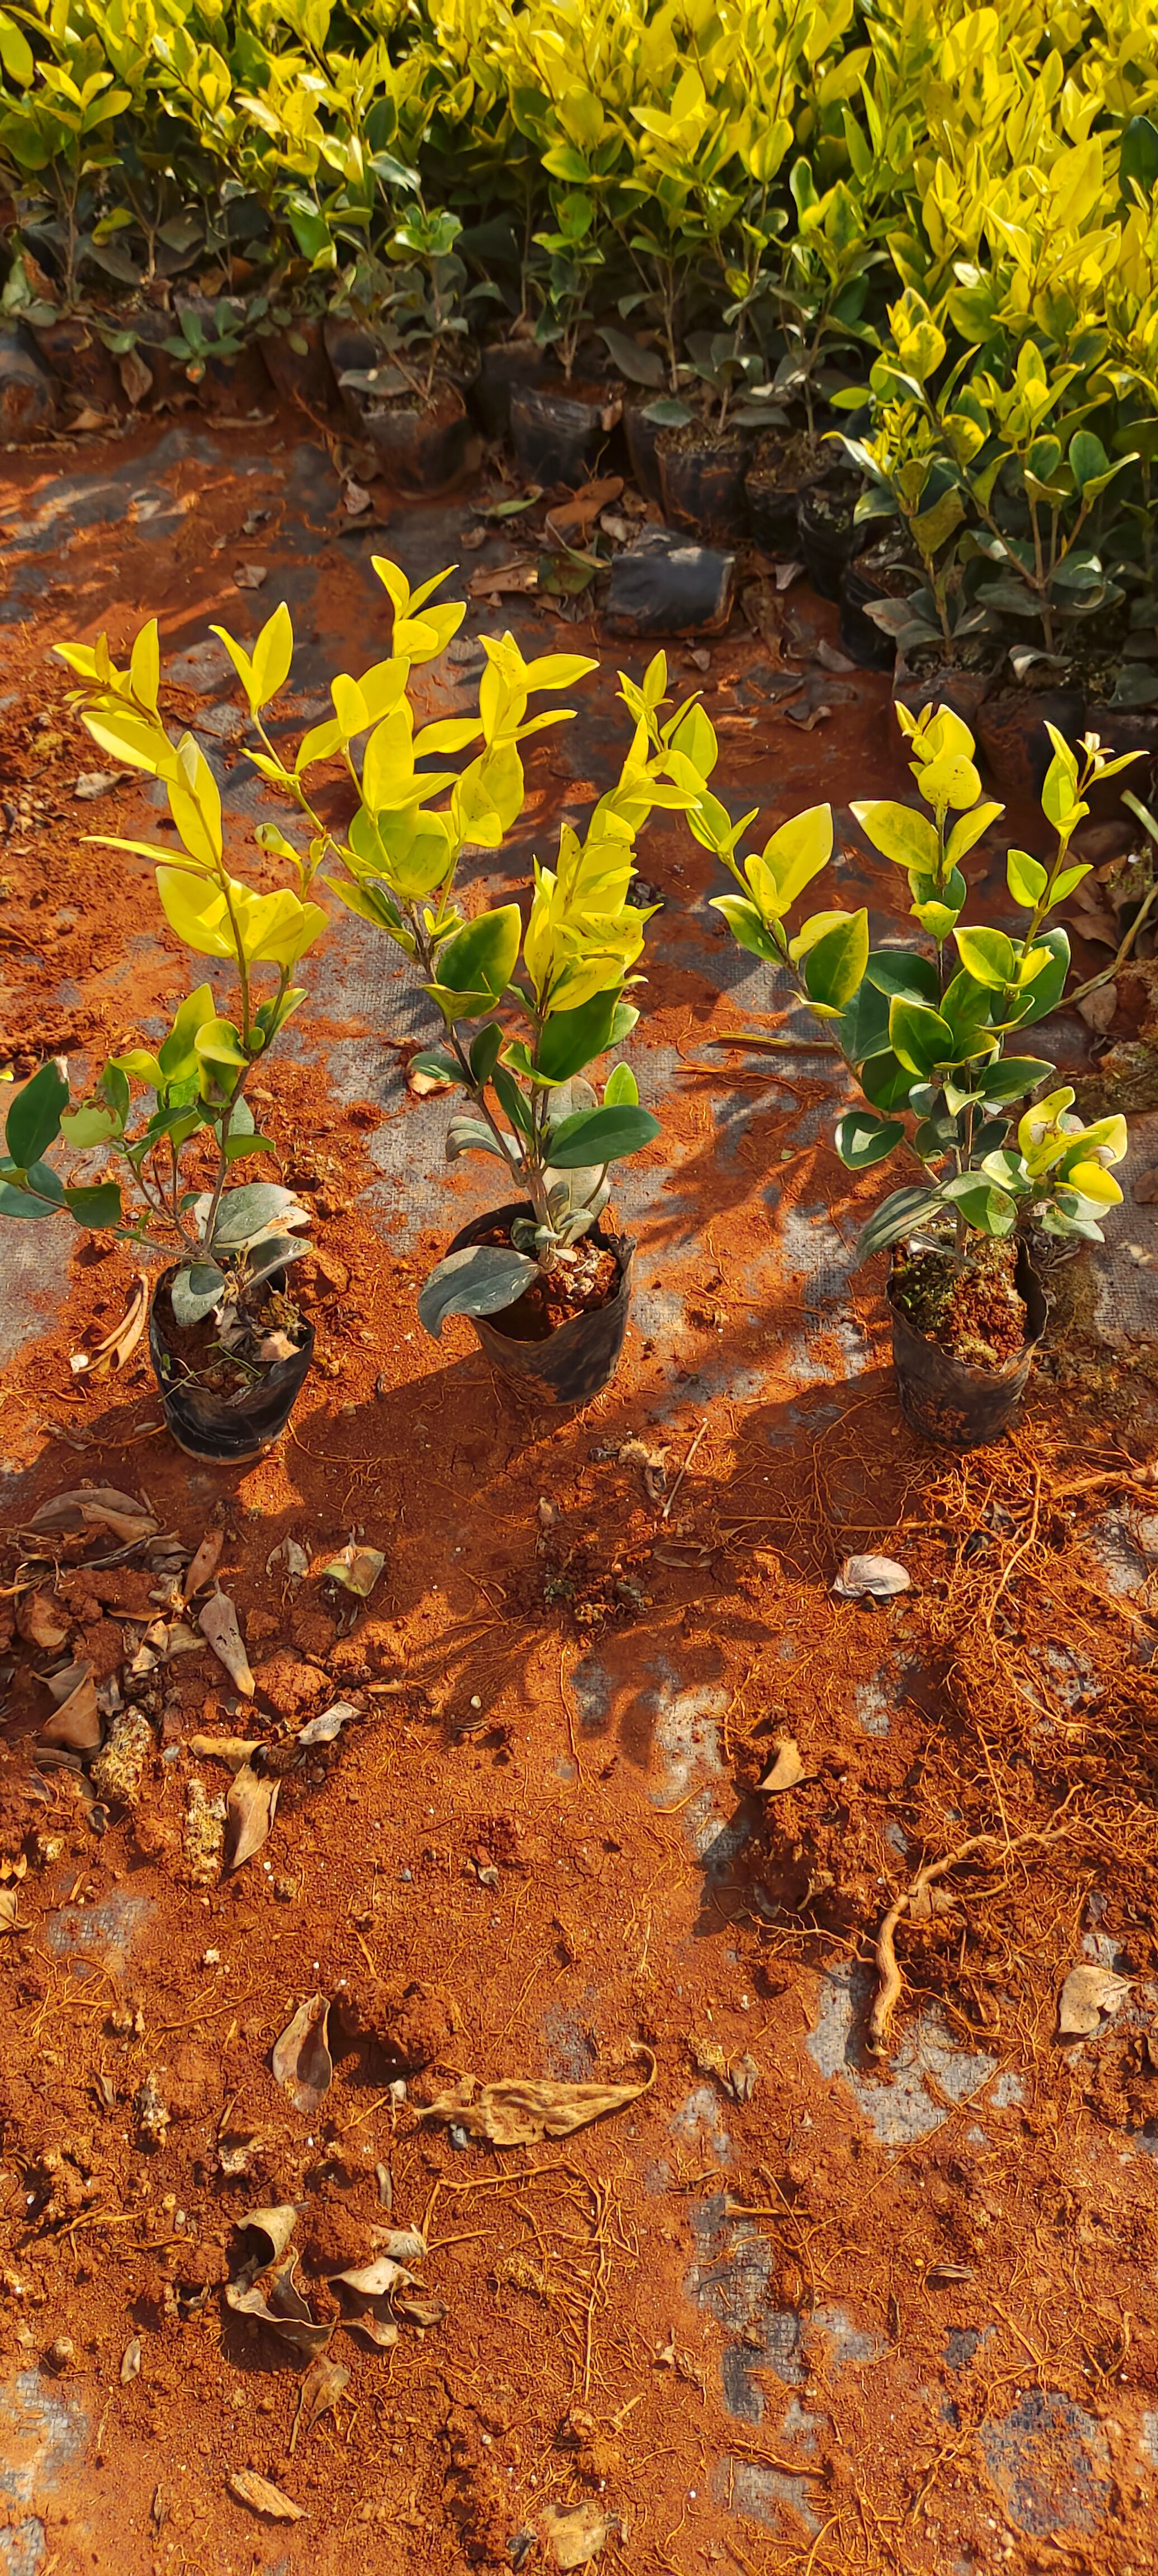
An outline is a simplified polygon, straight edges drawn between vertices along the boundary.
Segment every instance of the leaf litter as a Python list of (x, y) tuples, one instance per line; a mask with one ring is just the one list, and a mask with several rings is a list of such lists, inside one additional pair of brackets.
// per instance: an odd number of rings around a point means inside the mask
[(317, 1992), (301, 2004), (275, 2044), (272, 2055), (272, 2071), (277, 2082), (304, 2116), (311, 2116), (320, 2108), (333, 2080), (333, 2063), (328, 2044), (329, 1998)]
[(549, 2138), (562, 2138), (608, 2115), (623, 2110), (649, 2090), (656, 2076), (656, 2060), (650, 2051), (638, 2051), (651, 2059), (647, 2080), (635, 2085), (568, 2084), (550, 2080), (508, 2079), (482, 2083), (475, 2076), (465, 2075), (456, 2087), (417, 2111), (419, 2120), (440, 2120), (465, 2131), (473, 2141), (503, 2147), (538, 2144)]

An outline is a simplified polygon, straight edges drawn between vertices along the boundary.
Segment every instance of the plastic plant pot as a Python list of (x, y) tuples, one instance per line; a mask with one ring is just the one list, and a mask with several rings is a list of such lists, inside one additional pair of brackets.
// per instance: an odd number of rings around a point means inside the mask
[(959, 1453), (996, 1441), (1009, 1427), (1021, 1403), (1047, 1319), (1045, 1292), (1023, 1241), (1018, 1246), (1014, 1283), (1026, 1306), (1026, 1338), (1020, 1353), (998, 1369), (987, 1369), (959, 1359), (917, 1331), (895, 1300), (891, 1264), (888, 1290), (895, 1366), (901, 1411), (910, 1428), (935, 1445)]
[[(630, 1305), (634, 1240), (605, 1233), (598, 1225), (591, 1230), (591, 1241), (614, 1254), (618, 1270), (617, 1289), (602, 1307), (570, 1319), (543, 1338), (529, 1338), (523, 1299), (496, 1315), (468, 1319), (484, 1352), (511, 1388), (548, 1406), (562, 1407), (586, 1404), (612, 1381), (619, 1363)], [(505, 1204), (465, 1226), (446, 1249), (460, 1251), (533, 1212), (529, 1202)]]

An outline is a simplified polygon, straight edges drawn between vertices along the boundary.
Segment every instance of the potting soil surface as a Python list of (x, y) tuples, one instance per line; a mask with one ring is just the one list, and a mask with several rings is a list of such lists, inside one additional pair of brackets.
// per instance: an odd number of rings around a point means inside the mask
[[(1158, 1493), (1137, 1475), (1154, 1448), (1153, 1199), (1128, 1193), (1106, 1249), (1056, 1274), (1054, 1322), (1018, 1429), (962, 1462), (921, 1447), (898, 1415), (878, 1263), (854, 1272), (852, 1243), (881, 1176), (850, 1177), (831, 1150), (836, 1061), (707, 906), (720, 881), (679, 820), (660, 816), (639, 847), (641, 874), (662, 896), (630, 1058), (663, 1136), (617, 1176), (616, 1215), (640, 1246), (623, 1367), (603, 1397), (561, 1421), (511, 1405), (462, 1321), (436, 1347), (417, 1326), (416, 1288), (451, 1234), (495, 1196), (489, 1163), (442, 1163), (446, 1104), (410, 1096), (405, 1065), (428, 1028), (403, 966), (335, 904), (303, 1012), (255, 1090), (283, 1172), (316, 1217), (304, 1284), (319, 1356), (284, 1440), (248, 1471), (203, 1469), (167, 1440), (143, 1344), (120, 1377), (85, 1384), (69, 1356), (123, 1312), (132, 1260), (53, 1225), (4, 1233), (4, 1615), (18, 1613), (0, 1779), (0, 1954), (7, 2004), (0, 2088), (0, 2569), (10, 2576), (606, 2566), (640, 2573), (1158, 2568), (1158, 1912), (1154, 1904)], [(601, 651), (575, 721), (529, 747), (527, 813), (502, 861), (475, 856), (465, 886), (509, 896), (615, 772), (627, 729), (613, 674), (648, 659), (531, 591), (505, 596), (506, 533), (463, 551), (479, 493), (347, 519), (330, 457), (284, 419), (228, 431), (177, 424), (4, 461), (2, 626), (4, 1059), (20, 1078), (60, 1049), (79, 1085), (109, 1050), (157, 1038), (185, 976), (145, 863), (92, 846), (91, 831), (148, 837), (156, 794), (129, 777), (87, 800), (76, 782), (107, 765), (69, 715), (53, 641), (162, 620), (167, 709), (213, 758), (238, 854), (267, 807), (212, 620), (248, 638), (282, 597), (299, 637), (285, 734), (323, 715), (329, 678), (387, 650), (387, 606), (369, 556), (394, 553), (414, 581), (459, 559), (473, 594), (464, 639), (511, 626), (527, 648)], [(754, 566), (729, 637), (670, 650), (675, 686), (702, 689), (722, 744), (718, 787), (773, 822), (825, 796), (837, 807), (841, 899), (870, 901), (876, 937), (904, 935), (904, 879), (868, 856), (845, 809), (854, 795), (906, 792), (885, 680), (839, 668), (835, 613)], [(51, 1705), (41, 1673), (72, 1649), (127, 1705), (91, 1771), (31, 1753)], [(211, 1536), (257, 1686), (241, 1694), (178, 1599), (183, 1564)], [(37, 1508), (87, 1484), (137, 1498), (145, 1535), (30, 1536)], [(348, 1714), (271, 1782), (214, 1757), (206, 1737), (280, 1743), (337, 1702)], [(1017, 815), (969, 863), (1002, 920), (1006, 838), (1040, 846), (1040, 821)], [(846, 1557), (899, 1561), (909, 1585), (883, 1602), (833, 1592)], [(460, 655), (422, 677), (425, 712), (461, 710), (481, 663)], [(1042, 1050), (1089, 1078), (1091, 1034), (1063, 1012)], [(421, 2231), (390, 2309), (375, 2230)], [(384, 1559), (364, 1601), (325, 1571), (348, 1546)], [(868, 2044), (892, 1942), (902, 1983), (878, 2054)], [(1128, 1176), (1154, 1178), (1154, 1114), (1138, 1119)], [(257, 1848), (223, 1876), (240, 1800)], [(724, 1039), (745, 1029), (792, 1041), (761, 1053)]]

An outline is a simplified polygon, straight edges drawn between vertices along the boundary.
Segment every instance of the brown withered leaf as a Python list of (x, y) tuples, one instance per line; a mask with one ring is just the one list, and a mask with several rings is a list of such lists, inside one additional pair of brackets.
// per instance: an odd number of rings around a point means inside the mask
[(1158, 1199), (1158, 1165), (1153, 1165), (1141, 1172), (1132, 1182), (1130, 1193), (1132, 1200), (1138, 1203), (1151, 1203)]
[(292, 2279), (292, 2265), (287, 2265), (277, 2273), (267, 2273), (250, 2285), (228, 2284), (225, 2290), (225, 2302), (234, 2312), (253, 2318), (269, 2328), (276, 2338), (301, 2357), (314, 2359), (326, 2350), (334, 2330), (333, 2323), (316, 2323), (308, 2304)]
[(424, 2330), (441, 2322), (447, 2313), (445, 2304), (425, 2292), (420, 2285), (396, 2290), (393, 2299), (395, 2314)]
[(330, 2087), (333, 2076), (333, 2064), (328, 2045), (327, 2031), (330, 2002), (324, 1994), (316, 1993), (301, 2004), (273, 2047), (271, 2063), (276, 2082), (288, 2093), (298, 2111), (308, 2117), (318, 2110)]
[(381, 1574), (385, 1561), (384, 1552), (349, 1542), (322, 1570), (324, 1577), (338, 1582), (358, 1598), (365, 1599), (371, 1593)]
[(29, 1526), (35, 1532), (80, 1532), (92, 1528), (106, 1529), (123, 1545), (155, 1535), (160, 1526), (154, 1515), (136, 1498), (105, 1485), (67, 1490), (41, 1506)]
[(380, 2254), (366, 2265), (345, 2270), (332, 2276), (358, 2294), (371, 2298), (389, 2297), (399, 2283), (408, 2284), (412, 2277), (401, 2264), (387, 2256)]
[(566, 2571), (580, 2567), (595, 2558), (618, 2523), (618, 2518), (594, 2501), (585, 2501), (575, 2505), (563, 2506), (552, 2503), (543, 2507), (538, 2521), (557, 2568)]
[(96, 1687), (88, 1670), (70, 1694), (44, 1723), (40, 1731), (44, 1742), (78, 1751), (92, 1750), (100, 1743), (101, 1723), (97, 1705)]
[(21, 1928), (18, 1922), (18, 1891), (14, 1888), (0, 1888), (0, 1933), (14, 1932)]
[(79, 1349), (70, 1355), (70, 1369), (76, 1376), (87, 1375), (99, 1380), (124, 1366), (136, 1349), (144, 1332), (150, 1302), (150, 1282), (147, 1273), (137, 1273), (122, 1318), (97, 1344)]
[(758, 1783), (759, 1790), (765, 1794), (776, 1795), (797, 1785), (807, 1776), (797, 1743), (793, 1737), (777, 1737), (774, 1742), (775, 1760), (766, 1775)]
[(243, 1865), (263, 1847), (272, 1828), (280, 1786), (280, 1780), (261, 1777), (247, 1763), (237, 1771), (227, 1794), (227, 1817), (224, 1868), (227, 1874)]
[(1104, 2019), (1116, 2013), (1129, 1991), (1130, 1980), (1094, 1963), (1079, 1963), (1069, 1971), (1062, 1986), (1058, 2014), (1058, 2032), (1060, 2037), (1083, 2037), (1097, 2034)]
[(832, 1586), (833, 1592), (843, 1599), (856, 1600), (867, 1598), (874, 1601), (885, 1601), (911, 1588), (911, 1579), (907, 1570), (896, 1561), (887, 1557), (868, 1554), (851, 1556), (845, 1559)]
[(332, 2410), (348, 2384), (351, 2373), (343, 2365), (320, 2357), (310, 2365), (300, 2385), (298, 2403), (288, 2445), (290, 2455), (295, 2451), (300, 2431), (308, 2434), (322, 2415)]
[(305, 2518), (305, 2511), (276, 2486), (252, 2470), (241, 2469), (228, 2472), (226, 2483), (230, 2493), (238, 2500), (263, 2517), (284, 2522), (293, 2522)]
[(207, 1534), (200, 1543), (185, 1576), (183, 1588), (186, 1602), (190, 1602), (209, 1581), (214, 1574), (222, 1553), (224, 1542), (224, 1531), (216, 1530)]
[(269, 2248), (266, 2264), (277, 2263), (285, 2251), (297, 2224), (298, 2212), (294, 2203), (272, 2205), (263, 2205), (245, 2213), (240, 2224), (247, 2230), (259, 2232), (266, 2238)]
[(216, 1588), (198, 1612), (198, 1626), (243, 1696), (253, 1697), (255, 1682), (238, 1625), (234, 1604), (227, 1595)]
[(474, 2141), (502, 2147), (539, 2143), (550, 2137), (563, 2137), (608, 2114), (622, 2110), (646, 2092), (655, 2080), (656, 2060), (650, 2051), (639, 2051), (651, 2059), (647, 2081), (636, 2085), (565, 2084), (549, 2080), (507, 2079), (480, 2085), (477, 2078), (467, 2076), (453, 2089), (418, 2111), (419, 2120), (442, 2120), (463, 2128)]
[(25, 1592), (16, 1603), (15, 1624), (18, 1635), (27, 1643), (40, 1651), (54, 1652), (64, 1645), (69, 1634), (63, 1613), (54, 1605), (51, 1594), (43, 1590)]
[(349, 2317), (343, 2321), (347, 2332), (354, 2336), (364, 2336), (374, 2348), (384, 2350), (393, 2348), (399, 2342), (399, 2327), (392, 2317), (368, 2310), (361, 2314)]

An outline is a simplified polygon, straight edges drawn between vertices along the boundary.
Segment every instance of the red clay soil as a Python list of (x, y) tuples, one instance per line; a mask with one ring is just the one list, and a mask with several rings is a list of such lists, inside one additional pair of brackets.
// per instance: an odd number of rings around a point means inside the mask
[[(236, 1605), (257, 1689), (246, 1701), (204, 1644), (137, 1681), (143, 1756), (102, 1791), (28, 1756), (46, 1714), (45, 1651), (15, 1634), (0, 1789), (6, 2042), (0, 2080), (0, 2423), (12, 2383), (84, 2412), (88, 2445), (35, 2486), (0, 2483), (12, 2535), (37, 2512), (55, 2576), (508, 2569), (572, 2564), (548, 2508), (588, 2502), (605, 2566), (641, 2576), (1049, 2567), (1112, 2576), (1158, 2567), (1158, 2323), (1155, 1736), (1152, 1589), (1112, 1592), (1082, 1531), (1147, 1497), (1130, 1472), (1154, 1444), (1153, 1397), (1120, 1366), (1047, 1355), (1020, 1431), (960, 1465), (919, 1446), (897, 1415), (877, 1266), (852, 1284), (870, 1363), (848, 1384), (835, 1332), (817, 1344), (829, 1383), (803, 1402), (788, 1350), (806, 1290), (786, 1257), (766, 1311), (739, 1291), (744, 1263), (775, 1249), (767, 1176), (783, 1171), (781, 1209), (872, 1201), (823, 1148), (784, 1148), (783, 1086), (724, 1166), (701, 1042), (737, 1014), (692, 965), (656, 971), (647, 1038), (697, 1052), (663, 1114), (696, 1195), (679, 1366), (722, 1365), (724, 1394), (672, 1402), (669, 1349), (630, 1330), (617, 1382), (575, 1419), (513, 1410), (461, 1320), (434, 1346), (416, 1326), (415, 1289), (457, 1221), (398, 1252), (360, 1209), (375, 1105), (344, 1107), (302, 1061), (271, 1062), (262, 1120), (317, 1224), (303, 1285), (318, 1361), (279, 1449), (244, 1473), (203, 1471), (167, 1441), (146, 1357), (110, 1387), (76, 1382), (68, 1354), (120, 1312), (133, 1265), (105, 1245), (75, 1252), (59, 1323), (16, 1356), (3, 1388), (3, 1453), (24, 1475), (5, 1545), (2, 1614), (40, 1594), (98, 1678), (132, 1663), (165, 1579), (148, 1560), (222, 1532), (218, 1582)], [(79, 576), (11, 639), (5, 737), (25, 811), (5, 846), (9, 1061), (20, 1075), (56, 1047), (98, 1058), (182, 989), (167, 933), (125, 955), (125, 880), (70, 791), (89, 751), (71, 735), (45, 643), (158, 608), (166, 634), (230, 605), (211, 545), (241, 517), (227, 457), (198, 486), (160, 593), (130, 530), (88, 539)], [(805, 2045), (853, 1981), (862, 2034), (882, 1921), (928, 1860), (960, 1861), (897, 1916), (894, 2052), (944, 2032), (917, 2085), (941, 2125), (885, 2148), (870, 2115), (902, 2074)], [(307, 2306), (348, 2378), (309, 2430), (301, 2358), (223, 2295), (258, 2249), (244, 2213), (293, 2203)], [(597, 2124), (529, 2147), (485, 2148), (423, 2110), (470, 2079), (548, 2078), (631, 2089)], [(160, 1533), (112, 1569), (45, 1560), (28, 1523), (51, 1495), (90, 1481), (138, 1495)], [(209, 1819), (232, 1774), (190, 1743), (214, 1734), (266, 1744), (281, 1785), (268, 1843), (224, 1878)], [(819, 792), (814, 735), (786, 739), (784, 806), (882, 787), (883, 684), (859, 682)], [(390, 2350), (353, 2333), (332, 2270), (373, 2261), (376, 2228), (422, 2229), (430, 2247)], [(331, 1998), (332, 2084), (304, 2111), (271, 2071), (276, 2039), (312, 1995)], [(1089, 1945), (1127, 1981), (1095, 2038), (1058, 2043), (1058, 1994)], [(832, 1578), (850, 1551), (900, 1558), (912, 1585), (887, 1611), (833, 1597)], [(322, 1571), (349, 1539), (386, 1556), (364, 1606)], [(272, 2521), (228, 2483), (245, 2470), (274, 2483), (307, 2519)], [(660, 1147), (636, 1276), (673, 1226)], [(338, 1699), (354, 1706), (337, 1740), (297, 1756), (296, 1729)], [(759, 659), (745, 640), (715, 648), (719, 692)], [(761, 1793), (781, 1739), (799, 1748), (798, 1785)], [(335, 544), (325, 618), (340, 633), (350, 572)], [(9, 457), (13, 511), (50, 466)], [(129, 828), (132, 792), (101, 800), (99, 829)], [(985, 2072), (946, 2093), (946, 2050)], [(710, 873), (685, 836), (678, 855), (690, 890)], [(530, 773), (550, 804), (550, 748)], [(744, 732), (728, 764), (743, 793)]]

